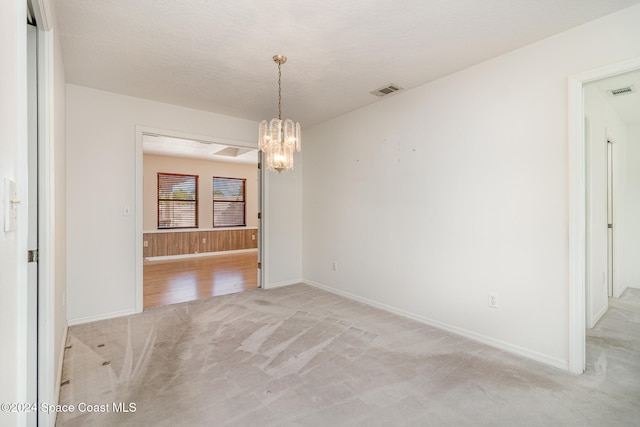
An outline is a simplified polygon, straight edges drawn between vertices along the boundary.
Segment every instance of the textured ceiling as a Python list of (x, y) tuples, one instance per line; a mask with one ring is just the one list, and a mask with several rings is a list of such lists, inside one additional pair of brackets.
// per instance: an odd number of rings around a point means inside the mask
[(56, 7), (68, 83), (254, 120), (277, 116), (277, 67), (271, 58), (274, 54), (284, 54), (290, 59), (283, 67), (283, 116), (309, 126), (377, 101), (369, 92), (392, 82), (409, 89), (634, 4), (640, 0), (410, 0), (399, 1), (381, 0), (242, 0), (224, 1), (201, 0), (56, 0)]

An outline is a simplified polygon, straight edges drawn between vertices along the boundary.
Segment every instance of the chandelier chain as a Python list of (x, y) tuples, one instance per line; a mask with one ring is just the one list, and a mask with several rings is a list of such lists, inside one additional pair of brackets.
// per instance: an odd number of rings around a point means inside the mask
[(281, 62), (278, 62), (278, 117), (280, 121), (282, 119), (281, 110)]

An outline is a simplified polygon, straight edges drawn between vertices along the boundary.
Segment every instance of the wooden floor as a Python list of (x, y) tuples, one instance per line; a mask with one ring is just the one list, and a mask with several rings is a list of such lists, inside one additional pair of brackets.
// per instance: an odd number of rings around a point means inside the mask
[(164, 260), (144, 261), (144, 308), (166, 305), (245, 291), (257, 288), (257, 251), (236, 254), (204, 256), (173, 260)]

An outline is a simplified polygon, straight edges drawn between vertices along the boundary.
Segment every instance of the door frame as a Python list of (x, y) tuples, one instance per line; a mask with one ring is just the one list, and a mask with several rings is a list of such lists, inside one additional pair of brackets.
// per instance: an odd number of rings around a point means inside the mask
[[(59, 366), (55, 365), (56, 353), (64, 351), (64, 345), (55, 342), (55, 320), (56, 304), (54, 292), (55, 264), (56, 255), (53, 246), (55, 229), (54, 204), (54, 174), (52, 146), (54, 135), (53, 113), (54, 109), (54, 37), (49, 16), (49, 2), (41, 0), (24, 0), (25, 8), (31, 5), (36, 24), (37, 54), (37, 82), (38, 88), (37, 111), (38, 163), (38, 249), (38, 253), (37, 336), (37, 398), (39, 402), (53, 403), (58, 401), (60, 378), (62, 370), (63, 354), (59, 354)], [(38, 413), (38, 426), (54, 426), (56, 413), (46, 414)], [(21, 377), (26, 378), (27, 358), (20, 358), (18, 369)], [(28, 319), (24, 318), (19, 324), (19, 332), (27, 341), (26, 332)], [(27, 384), (19, 384), (18, 396), (26, 396)], [(21, 413), (18, 418), (27, 423), (26, 413)], [(24, 99), (26, 99), (26, 85), (19, 90), (25, 90)], [(27, 14), (24, 18), (26, 38), (26, 28)], [(26, 250), (23, 255), (26, 261)]]
[(569, 161), (569, 322), (568, 326), (569, 340), (569, 371), (578, 374), (583, 373), (586, 367), (586, 245), (586, 151), (584, 121), (585, 116), (584, 95), (584, 85), (591, 82), (640, 69), (640, 57), (639, 57), (572, 75), (568, 79), (568, 127)]
[[(617, 278), (615, 264), (616, 266), (615, 258), (616, 254), (615, 245), (617, 242), (616, 233), (618, 226), (615, 216), (616, 211), (615, 206), (615, 197), (614, 158), (614, 142), (607, 132), (606, 136), (607, 156), (607, 297), (613, 297), (614, 281)], [(605, 308), (608, 310), (608, 300)]]
[[(136, 149), (135, 160), (136, 164), (135, 201), (135, 242), (136, 246), (135, 253), (135, 312), (139, 313), (143, 311), (144, 307), (143, 249), (143, 235), (144, 231), (143, 224), (144, 195), (143, 178), (144, 174), (143, 149), (143, 135), (150, 135), (164, 136), (226, 145), (234, 147), (251, 148), (258, 149), (256, 141), (237, 140), (207, 135), (200, 135), (177, 131), (136, 125)], [(262, 261), (262, 268), (258, 272), (258, 285), (264, 288), (265, 268), (265, 237), (262, 233), (265, 228), (264, 213), (262, 219), (258, 221), (258, 259)], [(260, 176), (258, 190), (258, 212), (264, 212), (263, 206), (265, 202), (264, 191), (265, 187), (264, 178), (264, 168), (259, 168), (258, 172)]]

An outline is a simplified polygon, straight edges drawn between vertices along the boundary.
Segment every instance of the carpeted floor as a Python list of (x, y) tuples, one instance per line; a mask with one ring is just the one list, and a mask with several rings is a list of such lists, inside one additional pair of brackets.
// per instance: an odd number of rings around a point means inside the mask
[(640, 426), (640, 290), (629, 290), (620, 300), (612, 300), (609, 312), (588, 335), (588, 370), (581, 376), (572, 375), (303, 284), (266, 291), (258, 290), (147, 310), (142, 314), (70, 327), (64, 362), (60, 404), (74, 404), (74, 412), (58, 413), (58, 426), (511, 426)]

